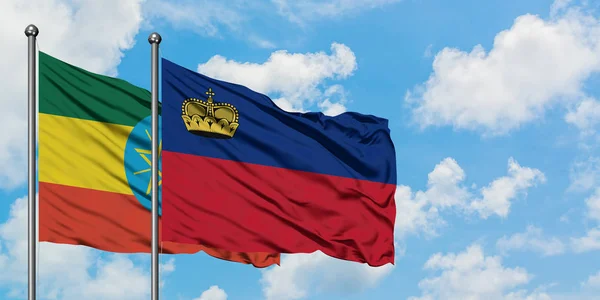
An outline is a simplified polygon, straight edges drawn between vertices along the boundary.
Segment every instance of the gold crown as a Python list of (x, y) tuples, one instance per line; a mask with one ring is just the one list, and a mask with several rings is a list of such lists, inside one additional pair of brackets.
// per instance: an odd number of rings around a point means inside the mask
[(214, 103), (212, 96), (215, 95), (211, 88), (205, 93), (209, 96), (206, 102), (195, 98), (186, 99), (182, 105), (182, 118), (188, 131), (191, 133), (202, 136), (214, 138), (232, 138), (238, 127), (239, 115), (237, 110), (233, 105), (226, 103)]

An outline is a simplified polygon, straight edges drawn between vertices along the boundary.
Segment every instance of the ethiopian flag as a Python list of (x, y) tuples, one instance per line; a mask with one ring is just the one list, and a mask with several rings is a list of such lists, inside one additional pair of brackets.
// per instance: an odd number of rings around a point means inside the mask
[[(65, 63), (40, 51), (39, 61), (39, 241), (87, 246), (106, 251), (122, 253), (149, 253), (151, 244), (150, 179), (151, 175), (151, 92), (122, 80), (92, 73)], [(279, 253), (244, 253), (227, 251), (196, 245), (180, 244), (166, 241), (159, 243), (160, 253), (193, 253), (204, 251), (213, 257), (263, 267), (279, 263)], [(161, 197), (161, 174), (159, 169), (159, 202)]]

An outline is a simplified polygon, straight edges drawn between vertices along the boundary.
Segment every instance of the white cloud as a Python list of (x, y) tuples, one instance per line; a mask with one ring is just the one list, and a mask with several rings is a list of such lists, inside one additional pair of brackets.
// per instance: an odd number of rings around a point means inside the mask
[(272, 49), (277, 47), (275, 43), (271, 41), (253, 34), (252, 34), (248, 36), (249, 41), (260, 48), (267, 49)]
[(160, 270), (159, 268), (160, 274), (171, 273), (175, 271), (175, 263), (174, 265), (175, 260), (174, 258), (170, 258), (166, 263), (160, 265)]
[(323, 113), (324, 114), (329, 116), (333, 116), (338, 115), (345, 112), (346, 111), (346, 107), (342, 104), (338, 102), (339, 103), (332, 103), (329, 99), (325, 99), (323, 102), (318, 104), (318, 106)]
[(588, 230), (586, 236), (575, 238), (571, 238), (571, 244), (574, 252), (579, 253), (591, 251), (600, 250), (600, 228), (595, 228)]
[[(150, 286), (149, 273), (133, 263), (129, 258), (121, 255), (114, 255), (107, 263), (100, 260), (95, 264), (97, 271), (93, 274), (89, 274), (85, 280), (81, 280), (62, 283), (62, 291), (56, 290), (57, 294), (63, 293), (61, 299), (147, 299), (149, 296)], [(63, 272), (66, 268), (67, 264), (62, 264)], [(55, 273), (54, 276), (59, 276), (60, 273)]]
[(421, 232), (428, 236), (435, 236), (439, 228), (447, 224), (439, 215), (443, 210), (453, 210), (464, 213), (477, 213), (482, 218), (487, 218), (491, 215), (497, 215), (504, 218), (509, 214), (512, 201), (521, 193), (526, 195), (525, 191), (537, 183), (544, 182), (544, 174), (539, 170), (521, 166), (511, 157), (508, 161), (508, 175), (496, 179), (477, 193), (464, 184), (465, 172), (453, 158), (446, 158), (436, 165), (433, 171), (428, 174), (427, 190), (423, 191), (412, 192), (410, 187), (401, 185), (397, 189), (396, 195), (397, 209), (396, 229), (395, 234), (398, 239), (408, 234)]
[(487, 135), (505, 134), (531, 121), (542, 118), (546, 110), (557, 104), (572, 103), (585, 97), (582, 88), (584, 82), (594, 73), (600, 71), (600, 22), (596, 18), (584, 14), (583, 10), (567, 9), (560, 2), (555, 5), (555, 14), (549, 21), (530, 14), (517, 17), (512, 27), (497, 34), (494, 40), (493, 48), (487, 53), (481, 45), (476, 45), (470, 53), (453, 48), (445, 48), (436, 55), (433, 64), (433, 72), (425, 83), (408, 92), (405, 99), (413, 106), (413, 115), (415, 120), (421, 127), (451, 125), (457, 129), (477, 130)]
[[(141, 266), (134, 263), (132, 259), (134, 255), (113, 254), (105, 256), (100, 255), (101, 252), (88, 247), (46, 243), (39, 243), (38, 289), (41, 297), (66, 300), (74, 299), (123, 300), (148, 299), (150, 291), (150, 280), (149, 267), (145, 265)], [(24, 295), (27, 283), (27, 198), (19, 198), (12, 204), (9, 219), (4, 223), (0, 224), (0, 277), (0, 286), (11, 287), (13, 295)], [(174, 270), (174, 262), (171, 260), (161, 266), (161, 277), (165, 276)]]
[(187, 29), (208, 36), (218, 36), (220, 32), (219, 26), (224, 26), (231, 30), (236, 30), (240, 28), (245, 20), (243, 13), (238, 10), (239, 1), (228, 1), (226, 5), (222, 2), (209, 0), (180, 0), (176, 1), (154, 0), (149, 0), (144, 6), (144, 14), (152, 20), (167, 20), (175, 29)]
[(559, 300), (545, 292), (541, 291), (535, 291), (531, 293), (527, 293), (529, 292), (525, 290), (519, 290), (521, 291), (513, 292), (509, 293), (502, 298), (502, 300), (553, 300), (551, 299)]
[(427, 46), (423, 54), (424, 57), (427, 58), (431, 57), (433, 55), (432, 50), (433, 48), (433, 44), (431, 44)]
[[(12, 188), (24, 183), (26, 176), (26, 147), (27, 69), (27, 39), (24, 34), (25, 27), (31, 23), (37, 25), (40, 30), (38, 38), (39, 49), (56, 57), (94, 72), (116, 75), (116, 67), (119, 63), (124, 51), (132, 47), (142, 19), (141, 8), (142, 0), (72, 1), (64, 0), (34, 0), (25, 2), (18, 0), (2, 0), (0, 4), (0, 38), (7, 47), (0, 48), (0, 69), (11, 72), (0, 72), (0, 89), (3, 93), (0, 102), (3, 114), (0, 123), (0, 161), (0, 188)], [(110, 23), (105, 17), (110, 15)]]
[(395, 235), (400, 239), (411, 233), (423, 232), (427, 236), (433, 236), (437, 235), (437, 229), (447, 224), (439, 215), (440, 210), (449, 208), (464, 207), (471, 196), (467, 188), (461, 184), (465, 177), (464, 171), (453, 158), (445, 158), (428, 174), (427, 191), (422, 191), (412, 192), (410, 187), (402, 185), (397, 188), (396, 195), (397, 211)]
[(159, 285), (159, 289), (162, 289), (166, 284), (166, 282), (164, 278), (175, 271), (175, 259), (171, 257), (168, 261), (159, 264), (159, 278), (160, 276)]
[(225, 291), (217, 286), (211, 286), (208, 290), (204, 291), (199, 298), (195, 298), (194, 300), (227, 300), (227, 295)]
[[(429, 277), (419, 281), (419, 288), (423, 291), (420, 298), (412, 297), (413, 300), (422, 299), (445, 299), (449, 300), (458, 299), (525, 299), (526, 294), (522, 291), (515, 292), (511, 290), (528, 283), (532, 277), (526, 270), (520, 267), (511, 268), (503, 266), (501, 258), (497, 256), (485, 256), (481, 246), (476, 244), (470, 246), (464, 251), (457, 254), (451, 253), (445, 255), (438, 253), (431, 256), (424, 266), (426, 270), (441, 272), (435, 276)], [(549, 299), (547, 298), (539, 297), (530, 299)]]
[(576, 161), (572, 166), (569, 174), (571, 183), (568, 189), (570, 191), (587, 191), (592, 189), (599, 185), (600, 185), (600, 157), (592, 156), (584, 160)]
[[(336, 114), (345, 110), (344, 105), (345, 98), (343, 88), (338, 85), (323, 87), (325, 80), (330, 79), (338, 80), (346, 78), (351, 75), (357, 67), (355, 55), (350, 48), (342, 44), (334, 43), (330, 46), (332, 53), (329, 55), (323, 52), (311, 53), (290, 53), (286, 51), (279, 51), (273, 52), (267, 61), (261, 64), (255, 63), (243, 63), (227, 59), (219, 55), (214, 56), (205, 63), (198, 66), (198, 72), (219, 79), (243, 85), (256, 91), (273, 97), (275, 103), (283, 109), (290, 111), (303, 111), (316, 102), (328, 113)], [(327, 88), (323, 93), (322, 88)], [(332, 99), (340, 98), (336, 101)]]
[(582, 287), (589, 289), (599, 290), (600, 292), (600, 271), (593, 275), (590, 275), (586, 281), (582, 283)]
[(338, 84), (330, 87), (325, 91), (323, 97), (326, 97), (322, 102), (318, 104), (319, 109), (326, 115), (330, 116), (334, 116), (346, 112), (345, 104), (347, 101), (346, 97), (346, 93), (343, 87)]
[[(600, 226), (598, 227), (589, 229), (585, 236), (571, 238), (571, 245), (575, 253), (579, 253), (591, 251), (596, 251), (600, 250)], [(600, 225), (600, 188), (596, 188), (595, 192), (591, 195), (585, 200), (586, 208), (586, 217), (591, 220), (596, 222), (597, 225)]]
[(600, 224), (600, 188), (596, 188), (595, 193), (593, 194), (585, 200), (586, 205), (587, 209), (587, 214), (588, 218), (589, 218), (596, 221)]
[(280, 24), (279, 16), (285, 16), (289, 21), (299, 25), (304, 26), (307, 21), (340, 16), (350, 13), (360, 13), (368, 9), (372, 9), (400, 1), (401, 0), (336, 0), (323, 2), (319, 0), (297, 1), (280, 0), (264, 1), (230, 0), (225, 2), (214, 0), (148, 0), (144, 6), (144, 12), (148, 19), (145, 25), (151, 27), (158, 21), (165, 20), (175, 28), (189, 30), (205, 36), (214, 37), (223, 37), (225, 33), (233, 33), (260, 48), (269, 49), (277, 48), (275, 43), (256, 34), (252, 28), (254, 19), (273, 19), (274, 24)]
[(400, 0), (331, 0), (327, 1), (313, 0), (298, 1), (290, 0), (271, 0), (277, 7), (279, 13), (285, 16), (292, 22), (302, 25), (307, 21), (311, 21), (318, 18), (329, 17), (338, 17), (343, 15), (381, 7), (390, 4), (400, 2)]
[(572, 0), (555, 0), (551, 6), (550, 13), (553, 16), (555, 16), (566, 9), (568, 9), (569, 5), (571, 4)]
[(330, 292), (343, 294), (359, 292), (365, 289), (375, 287), (381, 279), (390, 274), (394, 267), (391, 263), (380, 267), (373, 267), (363, 264), (335, 259), (318, 251), (310, 254), (282, 255), (281, 265), (272, 267), (262, 272), (261, 282), (266, 300), (294, 300), (307, 298), (310, 292)]
[(465, 172), (453, 158), (447, 158), (438, 164), (437, 164), (432, 172), (428, 174), (428, 184), (427, 197), (429, 198), (429, 202), (434, 206), (442, 208), (465, 205), (470, 195), (466, 187), (459, 185), (465, 178)]
[(422, 233), (429, 237), (437, 236), (438, 229), (446, 225), (446, 222), (440, 217), (438, 209), (434, 206), (432, 206), (427, 196), (427, 192), (418, 191), (415, 195), (411, 192), (411, 188), (407, 186), (399, 186), (396, 191), (395, 195), (397, 211), (396, 210), (395, 237), (401, 239), (410, 234), (417, 233)]
[(470, 208), (478, 212), (482, 218), (486, 218), (493, 214), (503, 217), (507, 217), (511, 204), (510, 200), (515, 198), (518, 193), (525, 193), (527, 189), (539, 183), (545, 183), (546, 180), (544, 174), (539, 170), (526, 167), (522, 167), (511, 157), (508, 163), (508, 175), (494, 180), (489, 186), (485, 187), (481, 190), (482, 195), (481, 199), (475, 200), (470, 204)]
[(596, 128), (599, 123), (600, 125), (600, 102), (592, 98), (588, 98), (577, 104), (576, 108), (567, 113), (565, 117), (566, 122), (573, 124), (581, 130), (584, 136), (588, 136), (596, 133)]
[(514, 250), (528, 250), (538, 252), (545, 256), (550, 256), (562, 254), (565, 252), (566, 248), (563, 242), (557, 238), (553, 237), (544, 237), (541, 229), (534, 226), (528, 226), (525, 233), (517, 233), (509, 237), (504, 236), (497, 241), (496, 245), (499, 250), (504, 253)]

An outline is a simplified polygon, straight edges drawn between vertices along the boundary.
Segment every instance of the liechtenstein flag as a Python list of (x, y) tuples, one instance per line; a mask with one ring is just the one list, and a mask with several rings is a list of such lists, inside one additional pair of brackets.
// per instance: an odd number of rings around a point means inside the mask
[(162, 240), (181, 243), (198, 244), (238, 252), (308, 253), (319, 250), (332, 257), (379, 266), (394, 262), (394, 239), (396, 172), (395, 152), (386, 119), (355, 113), (345, 113), (331, 118), (320, 113), (290, 113), (279, 108), (266, 96), (239, 85), (213, 79), (162, 59), (162, 172)]

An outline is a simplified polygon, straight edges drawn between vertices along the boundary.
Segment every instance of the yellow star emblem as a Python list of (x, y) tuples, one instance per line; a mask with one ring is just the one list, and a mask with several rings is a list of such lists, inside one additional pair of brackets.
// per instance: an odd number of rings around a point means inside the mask
[[(152, 164), (151, 159), (151, 149), (145, 149), (135, 148), (136, 152), (147, 162), (149, 168), (135, 172), (134, 175), (150, 172)], [(148, 185), (146, 195), (150, 194), (152, 186), (152, 177), (151, 175), (148, 181)], [(162, 174), (161, 170), (158, 170), (159, 181), (158, 182), (158, 186), (161, 186), (162, 182)], [(162, 140), (158, 144), (158, 157), (161, 158)], [(148, 138), (152, 143), (152, 138), (148, 130), (145, 130)]]

